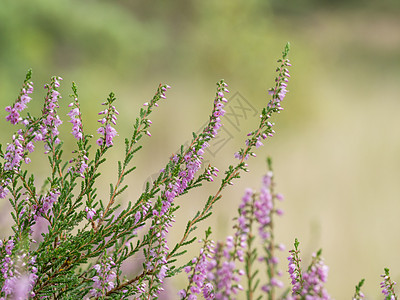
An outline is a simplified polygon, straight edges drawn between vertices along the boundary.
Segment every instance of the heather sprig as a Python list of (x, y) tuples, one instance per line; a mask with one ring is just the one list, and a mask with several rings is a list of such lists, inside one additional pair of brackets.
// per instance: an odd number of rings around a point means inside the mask
[(300, 265), (301, 259), (299, 255), (300, 254), (300, 250), (298, 249), (299, 243), (296, 237), (294, 244), (294, 249), (289, 251), (290, 255), (287, 257), (288, 261), (288, 270), (291, 281), (292, 289), (292, 295), (302, 295), (303, 290), (304, 286), (304, 280), (302, 276), (302, 273)]
[(361, 279), (359, 283), (355, 286), (355, 292), (353, 296), (352, 300), (359, 300), (364, 299), (365, 296), (364, 295), (362, 291), (361, 292), (361, 287), (364, 285), (365, 281), (365, 279)]
[(306, 295), (315, 297), (319, 299), (329, 300), (330, 296), (329, 295), (324, 287), (324, 285), (327, 281), (329, 267), (324, 264), (324, 259), (321, 257), (322, 251), (321, 249), (312, 255), (312, 260), (306, 272), (303, 273), (304, 285), (305, 293)]
[(74, 165), (69, 168), (71, 172), (76, 174), (85, 179), (85, 174), (87, 171), (89, 158), (88, 157), (90, 146), (88, 143), (89, 139), (93, 136), (84, 134), (83, 122), (78, 97), (78, 89), (74, 81), (72, 84), (72, 88), (73, 94), (69, 96), (73, 98), (73, 102), (68, 105), (71, 109), (68, 114), (70, 118), (69, 122), (73, 125), (71, 133), (77, 141), (77, 147), (79, 148), (72, 153), (77, 153), (77, 157), (70, 160), (69, 162)]
[(186, 288), (179, 291), (179, 295), (181, 299), (190, 299), (192, 300), (197, 299), (197, 295), (202, 294), (205, 299), (215, 299), (215, 288), (210, 281), (208, 272), (210, 267), (212, 267), (210, 259), (214, 251), (215, 246), (213, 241), (209, 239), (211, 232), (211, 228), (209, 227), (205, 234), (204, 240), (199, 240), (199, 242), (203, 244), (202, 248), (200, 250), (199, 256), (194, 258), (184, 267), (184, 271), (188, 274), (188, 284)]
[(105, 296), (106, 293), (115, 287), (115, 282), (116, 274), (113, 268), (115, 264), (110, 256), (103, 255), (99, 263), (93, 266), (93, 268), (96, 272), (96, 275), (92, 277), (93, 287), (90, 291), (90, 295), (94, 297), (98, 297)]
[(27, 107), (27, 103), (28, 103), (33, 99), (27, 94), (31, 94), (33, 91), (33, 83), (34, 82), (30, 81), (32, 77), (32, 71), (30, 68), (28, 71), (19, 95), (17, 99), (13, 105), (12, 106), (8, 106), (4, 109), (10, 114), (6, 116), (6, 120), (10, 122), (11, 124), (15, 125), (24, 120), (23, 119), (20, 115), (20, 111), (21, 112)]
[(268, 157), (267, 162), (269, 171), (263, 177), (261, 189), (256, 201), (254, 203), (254, 212), (255, 220), (258, 225), (258, 233), (263, 245), (264, 254), (258, 257), (258, 260), (265, 262), (267, 277), (268, 275), (268, 282), (262, 286), (263, 291), (267, 292), (268, 296), (268, 299), (276, 299), (276, 288), (283, 288), (283, 282), (279, 279), (282, 275), (282, 273), (278, 268), (279, 259), (276, 254), (277, 250), (282, 251), (285, 249), (284, 245), (275, 241), (274, 226), (274, 217), (283, 215), (283, 211), (277, 207), (277, 201), (283, 201), (283, 195), (275, 192), (275, 188), (274, 175), (272, 167), (272, 159)]
[(115, 94), (111, 92), (108, 97), (106, 102), (101, 104), (107, 107), (107, 108), (97, 114), (104, 116), (97, 121), (101, 123), (101, 126), (97, 130), (101, 137), (95, 142), (101, 147), (109, 147), (113, 145), (113, 140), (117, 133), (116, 129), (111, 125), (116, 125), (117, 116), (120, 113), (116, 109), (113, 103), (116, 99)]
[(56, 145), (60, 143), (58, 127), (62, 124), (62, 121), (56, 112), (59, 107), (59, 101), (62, 97), (58, 90), (60, 83), (63, 79), (61, 77), (53, 76), (51, 80), (50, 84), (45, 84), (43, 88), (47, 89), (47, 94), (45, 98), (44, 106), (42, 112), (42, 123), (40, 126), (40, 131), (36, 139), (45, 141), (45, 153), (52, 152), (54, 158), (57, 154)]
[(294, 249), (289, 251), (290, 254), (288, 258), (289, 263), (288, 268), (289, 275), (291, 279), (292, 289), (292, 295), (297, 299), (316, 299), (327, 300), (331, 299), (324, 286), (327, 281), (328, 272), (329, 268), (325, 265), (321, 256), (322, 250), (320, 250), (312, 254), (312, 259), (310, 264), (305, 271), (302, 270), (300, 264), (301, 260), (300, 256), (299, 243), (296, 237), (294, 245)]
[(224, 242), (218, 242), (214, 248), (212, 257), (210, 258), (210, 262), (208, 270), (208, 277), (215, 288), (215, 299), (234, 299), (240, 290), (244, 290), (240, 282), (240, 281), (245, 272), (237, 266), (237, 261), (244, 261), (244, 250), (246, 246), (246, 236), (240, 233), (233, 236), (228, 236)]
[(380, 284), (380, 286), (385, 297), (385, 300), (397, 300), (397, 295), (395, 294), (394, 287), (396, 284), (396, 282), (391, 279), (388, 268), (385, 268), (384, 271), (386, 273), (380, 276), (384, 279), (383, 280)]
[(26, 299), (35, 296), (33, 289), (37, 279), (37, 268), (35, 267), (36, 257), (31, 255), (27, 249), (21, 247), (23, 245), (18, 245), (19, 249), (16, 245), (14, 239), (9, 239), (1, 250), (5, 251), (3, 260), (1, 262), (2, 267), (1, 271), (4, 281), (1, 291), (7, 298), (7, 295), (13, 294), (14, 299)]

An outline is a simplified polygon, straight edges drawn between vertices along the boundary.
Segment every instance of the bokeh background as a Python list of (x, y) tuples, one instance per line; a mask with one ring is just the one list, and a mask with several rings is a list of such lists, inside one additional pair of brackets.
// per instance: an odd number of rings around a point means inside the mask
[[(117, 128), (120, 135), (107, 165), (103, 166), (104, 178), (99, 187), (106, 197), (108, 184), (116, 173), (116, 160), (121, 157), (123, 138), (129, 134), (140, 105), (149, 100), (160, 82), (171, 84), (167, 99), (152, 115), (152, 137), (144, 140), (144, 149), (136, 157), (137, 171), (129, 177), (130, 189), (120, 201), (134, 200), (141, 191), (145, 180), (159, 171), (170, 156), (204, 124), (212, 107), (216, 81), (223, 78), (228, 82), (232, 97), (242, 97), (248, 105), (257, 111), (267, 104), (266, 90), (273, 84), (276, 61), (287, 41), (291, 42), (292, 77), (284, 111), (275, 118), (277, 134), (249, 162), (250, 172), (226, 191), (214, 214), (200, 230), (213, 225), (215, 239), (223, 239), (229, 232), (243, 191), (246, 187), (259, 188), (261, 176), (266, 172), (265, 157), (269, 155), (273, 157), (277, 188), (287, 197), (282, 205), (285, 215), (277, 221), (277, 239), (291, 248), (295, 237), (299, 238), (305, 265), (313, 251), (323, 247), (323, 255), (330, 268), (328, 290), (335, 299), (348, 299), (354, 292), (354, 285), (362, 278), (366, 278), (365, 293), (368, 299), (380, 299), (379, 281), (384, 267), (389, 267), (394, 280), (400, 281), (400, 217), (400, 2), (396, 0), (344, 0), (340, 1), (316, 0), (291, 1), (285, 0), (227, 0), (223, 1), (199, 0), (156, 1), (0, 0), (0, 101), (3, 108), (15, 100), (27, 69), (32, 67), (35, 86), (34, 100), (30, 104), (31, 112), (39, 113), (44, 95), (43, 85), (53, 75), (63, 76), (63, 100), (60, 114), (66, 116), (62, 131), (66, 158), (73, 149), (73, 142), (67, 117), (71, 81), (77, 83), (87, 130), (95, 133), (97, 114), (110, 91), (114, 91), (118, 97), (117, 108), (121, 112)], [(222, 170), (233, 161), (233, 154), (242, 145), (247, 133), (259, 123), (250, 109), (236, 124), (225, 121), (231, 139), (205, 158)], [(185, 218), (201, 208), (208, 195), (216, 191), (217, 185), (210, 184), (190, 195), (179, 199), (183, 211), (171, 233), (172, 242), (180, 237)], [(40, 152), (36, 150), (31, 167), (38, 175), (38, 182), (47, 175)], [(0, 224), (3, 238), (8, 230), (7, 203), (3, 203)], [(7, 143), (15, 129), (2, 122), (0, 142)], [(281, 269), (286, 270), (285, 253), (281, 258)], [(178, 279), (171, 290), (178, 289), (183, 283)], [(288, 283), (288, 275), (284, 274), (283, 280)], [(0, 117), (7, 115), (3, 109)]]

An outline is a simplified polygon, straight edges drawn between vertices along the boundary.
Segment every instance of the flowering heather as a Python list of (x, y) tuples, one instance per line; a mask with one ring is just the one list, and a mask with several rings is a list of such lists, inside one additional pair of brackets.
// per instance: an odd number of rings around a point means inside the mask
[(306, 272), (303, 273), (304, 286), (305, 292), (302, 292), (308, 295), (318, 299), (325, 299), (327, 300), (331, 298), (325, 289), (324, 285), (327, 281), (328, 272), (329, 268), (325, 265), (321, 256), (321, 250), (316, 253), (313, 253), (312, 257), (312, 261)]
[[(0, 299), (157, 299), (168, 294), (170, 279), (181, 273), (187, 276), (187, 284), (178, 288), (170, 298), (191, 299), (208, 299), (331, 299), (325, 288), (328, 270), (319, 251), (312, 256), (310, 266), (302, 270), (299, 243), (296, 238), (293, 250), (289, 250), (286, 288), (278, 253), (285, 250), (284, 245), (278, 243), (275, 234), (277, 220), (284, 212), (278, 207), (284, 196), (275, 191), (275, 181), (270, 159), (266, 160), (269, 167), (259, 190), (246, 189), (233, 222), (233, 232), (220, 242), (211, 240), (211, 227), (207, 230), (196, 257), (188, 257), (187, 251), (198, 238), (196, 230), (201, 223), (211, 216), (214, 208), (222, 198), (223, 190), (230, 186), (245, 172), (249, 171), (245, 160), (256, 155), (254, 151), (274, 135), (272, 117), (281, 112), (290, 76), (289, 46), (287, 44), (278, 63), (276, 79), (260, 115), (258, 126), (248, 134), (240, 149), (233, 156), (237, 157), (222, 173), (216, 165), (204, 165), (207, 150), (218, 142), (228, 101), (228, 84), (223, 80), (218, 81), (210, 113), (205, 126), (166, 160), (157, 177), (146, 185), (135, 200), (125, 193), (128, 188), (125, 177), (136, 169), (133, 164), (136, 153), (142, 148), (142, 139), (152, 137), (150, 114), (167, 98), (168, 84), (160, 84), (151, 98), (143, 104), (134, 120), (131, 136), (122, 140), (117, 135), (117, 96), (111, 92), (102, 106), (96, 138), (86, 130), (76, 84), (72, 83), (71, 104), (64, 104), (59, 89), (62, 78), (55, 76), (43, 87), (47, 90), (42, 111), (37, 117), (25, 112), (28, 102), (33, 101), (32, 71), (28, 72), (15, 102), (6, 108), (6, 120), (17, 127), (0, 154), (0, 199), (8, 199), (12, 212), (11, 235), (0, 237)], [(180, 228), (175, 225), (175, 219), (179, 216), (181, 196), (214, 181), (218, 181), (216, 191), (207, 197), (199, 210), (187, 218), (186, 226)], [(38, 144), (43, 143), (45, 156), (50, 168), (46, 179), (37, 177), (25, 168)], [(101, 177), (108, 151), (118, 151), (118, 142), (125, 146), (116, 165), (116, 178), (110, 183)], [(66, 115), (75, 144), (72, 153), (65, 153), (59, 127), (63, 124), (58, 109), (68, 105), (69, 110)], [(381, 287), (385, 299), (396, 299), (393, 283), (386, 268)], [(108, 195), (100, 195), (97, 189), (99, 184), (108, 184), (110, 188)], [(362, 281), (357, 285), (353, 299), (363, 299)], [(173, 229), (177, 238), (174, 244), (168, 236)]]
[(93, 266), (94, 271), (95, 269), (95, 274), (92, 278), (93, 283), (93, 287), (90, 291), (90, 295), (94, 297), (100, 297), (105, 295), (108, 291), (112, 290), (115, 286), (116, 273), (112, 270), (115, 265), (111, 257), (102, 257), (101, 262)]
[(12, 294), (14, 299), (25, 299), (36, 296), (33, 289), (37, 279), (37, 268), (35, 267), (36, 257), (28, 254), (25, 250), (19, 250), (15, 248), (15, 240), (9, 239), (5, 245), (4, 249), (5, 251), (5, 256), (1, 263), (2, 267), (1, 271), (4, 281), (1, 291), (6, 296)]
[(58, 127), (63, 123), (57, 114), (57, 109), (59, 106), (58, 101), (62, 98), (60, 93), (58, 91), (62, 78), (54, 76), (51, 80), (51, 83), (44, 86), (45, 89), (47, 89), (47, 94), (42, 112), (42, 121), (40, 125), (39, 124), (40, 129), (36, 136), (35, 135), (35, 140), (41, 140), (45, 141), (45, 148), (48, 153), (52, 149), (53, 145), (56, 145), (60, 143)]
[(394, 287), (396, 284), (390, 277), (389, 273), (389, 269), (385, 268), (385, 274), (380, 276), (384, 279), (383, 280), (380, 284), (380, 286), (385, 297), (385, 300), (393, 300), (397, 299), (397, 295), (395, 294)]
[(113, 93), (110, 93), (109, 97), (108, 97), (107, 101), (102, 104), (108, 107), (106, 109), (98, 113), (99, 115), (103, 115), (103, 117), (97, 121), (103, 125), (96, 131), (102, 136), (95, 142), (101, 147), (104, 143), (106, 147), (112, 146), (114, 137), (117, 135), (117, 132), (111, 124), (116, 125), (117, 116), (120, 113), (116, 109), (112, 104), (116, 99)]
[(27, 105), (31, 100), (32, 98), (27, 94), (31, 94), (33, 91), (33, 82), (30, 81), (32, 75), (32, 71), (30, 69), (27, 74), (20, 93), (17, 99), (13, 105), (12, 106), (8, 106), (4, 109), (10, 114), (6, 116), (6, 120), (10, 122), (11, 124), (15, 125), (22, 121), (23, 120), (20, 114), (27, 106)]
[(81, 116), (78, 99), (76, 97), (74, 102), (67, 106), (72, 107), (72, 108), (68, 115), (70, 117), (70, 121), (73, 125), (72, 131), (71, 132), (74, 137), (78, 140), (82, 140), (83, 136), (82, 121)]
[(80, 110), (80, 105), (78, 99), (77, 87), (75, 83), (72, 84), (73, 95), (71, 96), (74, 100), (67, 106), (72, 108), (68, 114), (70, 118), (70, 123), (73, 125), (71, 133), (77, 140), (77, 145), (78, 149), (73, 152), (78, 154), (76, 158), (71, 159), (69, 162), (74, 165), (69, 167), (69, 170), (83, 178), (85, 178), (85, 174), (87, 170), (88, 166), (88, 161), (89, 159), (87, 155), (89, 149), (88, 146), (88, 140), (90, 136), (85, 135), (83, 128), (82, 116)]

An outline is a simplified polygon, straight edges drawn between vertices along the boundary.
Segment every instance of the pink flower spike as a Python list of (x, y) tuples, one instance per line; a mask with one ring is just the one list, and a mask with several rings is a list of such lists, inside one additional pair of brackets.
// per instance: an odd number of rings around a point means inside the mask
[(148, 106), (149, 104), (150, 103), (146, 102), (142, 105), (144, 106)]

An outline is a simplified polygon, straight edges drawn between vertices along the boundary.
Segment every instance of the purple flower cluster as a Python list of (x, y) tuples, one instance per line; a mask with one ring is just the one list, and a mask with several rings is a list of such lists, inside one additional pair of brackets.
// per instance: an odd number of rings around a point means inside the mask
[(384, 279), (383, 280), (380, 284), (380, 286), (382, 290), (382, 292), (385, 296), (385, 300), (393, 300), (397, 299), (397, 297), (394, 291), (394, 285), (396, 285), (396, 282), (391, 279), (389, 273), (389, 269), (385, 268), (385, 274), (380, 276)]
[(219, 169), (215, 167), (211, 166), (210, 166), (208, 167), (207, 167), (205, 171), (206, 177), (207, 180), (212, 182), (213, 181), (214, 181), (213, 175), (215, 177), (219, 176), (218, 175)]
[(53, 188), (43, 197), (42, 195), (41, 200), (41, 207), (37, 211), (43, 215), (47, 214), (48, 211), (51, 210), (51, 209), (56, 201), (57, 201), (60, 194), (59, 190), (57, 188)]
[[(205, 241), (204, 247), (200, 249), (200, 253), (199, 257), (195, 258), (191, 261), (192, 264), (185, 267), (184, 269), (186, 273), (188, 273), (189, 284), (187, 289), (183, 289), (179, 291), (179, 295), (181, 299), (196, 300), (198, 294), (202, 293), (204, 299), (207, 300), (215, 299), (214, 289), (213, 285), (209, 281), (208, 275), (209, 265), (210, 264), (209, 260), (212, 256), (214, 246), (213, 241)], [(198, 242), (202, 242), (201, 240)]]
[[(272, 182), (273, 174), (270, 170), (263, 178), (260, 193), (256, 193), (251, 189), (246, 189), (239, 208), (238, 227), (246, 236), (252, 236), (252, 225), (255, 221), (258, 227), (258, 233), (265, 250), (266, 250), (264, 255), (258, 256), (258, 261), (265, 261), (267, 266), (269, 281), (262, 286), (262, 290), (267, 293), (270, 293), (274, 287), (283, 288), (283, 282), (277, 278), (283, 274), (277, 270), (277, 265), (279, 261), (275, 255), (275, 249), (284, 250), (284, 246), (275, 244), (272, 232), (272, 223), (273, 213), (282, 214), (281, 210), (275, 209), (274, 204), (274, 200), (277, 199), (281, 200), (284, 198), (279, 194), (274, 194), (272, 190)], [(251, 257), (253, 249), (252, 248), (252, 238), (249, 239), (246, 257)], [(246, 263), (252, 263), (251, 260), (247, 260)], [(252, 276), (251, 274), (247, 274), (247, 276)]]
[(251, 217), (253, 217), (248, 214), (251, 214), (251, 210), (249, 210), (249, 206), (251, 206), (254, 193), (252, 189), (248, 188), (247, 188), (242, 198), (242, 200), (239, 206), (239, 217), (237, 218), (238, 224), (238, 229), (242, 232), (247, 234), (250, 230), (250, 226), (249, 222)]
[(6, 296), (12, 293), (14, 285), (13, 275), (13, 268), (14, 262), (11, 257), (12, 253), (12, 251), (15, 247), (13, 239), (10, 239), (5, 246), (5, 249), (6, 255), (2, 261), (1, 270), (4, 280), (4, 284), (2, 288), (2, 292), (4, 292)]
[(327, 281), (328, 272), (329, 268), (325, 265), (321, 256), (321, 250), (312, 255), (312, 262), (305, 272), (302, 272), (300, 265), (300, 260), (298, 246), (299, 244), (296, 238), (295, 245), (295, 249), (290, 251), (290, 256), (288, 257), (289, 265), (288, 264), (289, 270), (288, 271), (291, 279), (292, 289), (292, 295), (295, 297), (300, 297), (301, 299), (318, 300), (327, 300), (331, 299), (324, 286)]
[(27, 299), (36, 295), (32, 290), (38, 277), (36, 273), (38, 270), (34, 265), (36, 261), (36, 257), (30, 257), (25, 253), (22, 252), (18, 254), (13, 253), (15, 246), (14, 239), (9, 239), (4, 247), (6, 254), (1, 264), (1, 270), (4, 280), (3, 286), (1, 290), (7, 299), (7, 295), (12, 295), (14, 299)]
[(87, 213), (87, 219), (90, 221), (92, 221), (94, 216), (95, 216), (96, 212), (96, 210), (92, 208), (86, 207), (85, 210)]
[(76, 97), (73, 102), (68, 105), (68, 107), (72, 107), (72, 108), (68, 114), (69, 118), (70, 116), (70, 121), (69, 121), (73, 126), (71, 133), (78, 140), (82, 140), (83, 136), (83, 132), (81, 116), (78, 99)]
[[(27, 164), (30, 162), (30, 158), (26, 156), (28, 152), (30, 153), (34, 151), (34, 145), (32, 141), (26, 141), (23, 131), (20, 129), (13, 135), (13, 139), (12, 143), (7, 144), (6, 151), (4, 155), (5, 162), (4, 165), (4, 170), (18, 172), (20, 168), (22, 160)], [(7, 186), (11, 183), (11, 178), (7, 175), (3, 176), (0, 183), (0, 198), (4, 198), (7, 196), (8, 190)]]
[(306, 295), (306, 299), (313, 300), (329, 300), (330, 296), (329, 295), (324, 287), (324, 283), (328, 282), (327, 281), (329, 267), (324, 264), (323, 260), (320, 256), (320, 254), (313, 253), (312, 258), (313, 256), (312, 262), (310, 266), (307, 271), (303, 273), (303, 281), (304, 279), (303, 286), (304, 290), (303, 294)]
[(59, 133), (58, 128), (62, 123), (62, 122), (57, 114), (58, 102), (59, 99), (62, 98), (60, 94), (57, 89), (58, 89), (60, 85), (61, 77), (52, 77), (51, 83), (44, 86), (44, 88), (48, 90), (43, 110), (42, 111), (42, 124), (40, 124), (40, 128), (39, 132), (35, 133), (35, 141), (41, 140), (46, 142), (45, 147), (46, 153), (50, 151), (50, 143), (59, 144), (60, 142), (58, 137)]
[[(173, 183), (170, 182), (166, 188), (163, 197), (162, 206), (160, 212), (154, 210), (153, 214), (158, 215), (158, 214), (163, 215), (168, 211), (171, 206), (174, 199), (178, 196), (184, 193), (188, 186), (190, 182), (194, 179), (195, 175), (201, 167), (203, 156), (204, 151), (205, 150), (201, 149), (196, 152), (195, 148), (193, 147), (183, 156), (184, 166), (178, 174)], [(180, 157), (176, 155), (173, 158), (174, 162), (178, 163)], [(204, 143), (202, 148), (205, 148), (209, 143)]]
[(243, 250), (246, 246), (246, 236), (244, 235), (238, 239), (236, 244), (234, 237), (228, 236), (225, 243), (217, 243), (213, 251), (213, 255), (208, 265), (208, 279), (213, 283), (215, 294), (215, 299), (235, 299), (234, 297), (243, 287), (239, 284), (241, 276), (244, 274), (244, 270), (238, 270), (235, 263), (235, 257), (240, 261), (243, 261)]
[(273, 203), (272, 194), (270, 188), (271, 180), (272, 176), (272, 172), (269, 172), (263, 179), (264, 184), (261, 188), (260, 193), (258, 198), (254, 204), (255, 212), (254, 210), (254, 215), (259, 225), (259, 229), (258, 227), (260, 237), (264, 240), (270, 239), (270, 229), (269, 225), (271, 221), (271, 215), (273, 208)]
[(33, 82), (27, 81), (25, 81), (20, 94), (13, 106), (8, 106), (4, 109), (10, 114), (5, 119), (14, 125), (19, 123), (22, 119), (20, 115), (20, 111), (21, 112), (27, 107), (27, 103), (29, 103), (30, 102), (32, 98), (27, 95), (33, 93)]
[(272, 96), (272, 98), (269, 102), (267, 107), (270, 109), (274, 109), (278, 112), (282, 110), (281, 103), (285, 97), (287, 92), (288, 92), (287, 88), (287, 84), (289, 80), (290, 76), (288, 68), (291, 66), (289, 59), (281, 59), (277, 62), (281, 62), (281, 66), (277, 69), (278, 75), (275, 79), (276, 85), (274, 88), (269, 89), (268, 94)]
[(262, 179), (262, 185), (258, 199), (254, 203), (254, 216), (258, 225), (258, 231), (259, 235), (268, 249), (266, 256), (259, 257), (259, 261), (265, 260), (270, 270), (269, 273), (270, 274), (269, 283), (263, 286), (263, 291), (270, 290), (274, 287), (283, 288), (283, 283), (276, 276), (282, 276), (282, 272), (278, 271), (276, 267), (279, 261), (277, 257), (274, 254), (276, 249), (282, 251), (286, 248), (282, 244), (276, 245), (273, 239), (273, 225), (272, 223), (273, 213), (279, 216), (283, 214), (282, 210), (275, 208), (275, 200), (283, 201), (283, 195), (273, 193), (273, 172), (269, 171)]
[(222, 80), (221, 81), (217, 83), (217, 86), (216, 97), (214, 101), (214, 106), (211, 117), (210, 118), (209, 124), (204, 132), (206, 136), (203, 138), (207, 141), (212, 138), (213, 138), (217, 135), (218, 131), (218, 129), (222, 126), (221, 121), (221, 117), (224, 116), (225, 112), (224, 108), (225, 104), (228, 100), (225, 98), (225, 94), (223, 93), (229, 93), (229, 90), (227, 89), (228, 85)]
[(112, 270), (115, 264), (111, 257), (103, 257), (100, 263), (93, 266), (93, 268), (96, 272), (96, 275), (92, 277), (93, 287), (90, 291), (90, 295), (93, 297), (98, 297), (105, 296), (105, 293), (113, 289), (115, 286), (116, 273)]
[(16, 134), (13, 137), (13, 142), (7, 145), (6, 152), (4, 156), (5, 159), (4, 170), (9, 171), (13, 170), (18, 171), (20, 167), (22, 159), (28, 164), (30, 160), (26, 155), (27, 152), (34, 152), (34, 146), (31, 141), (27, 143), (25, 141), (22, 130), (18, 130)]
[(2, 178), (0, 180), (0, 198), (3, 199), (6, 197), (9, 191), (7, 187), (11, 182), (11, 179), (7, 178), (6, 179)]
[(296, 248), (295, 250), (289, 250), (290, 254), (287, 258), (288, 260), (288, 270), (291, 281), (292, 287), (292, 295), (296, 295), (301, 293), (302, 291), (302, 284), (303, 282), (301, 270), (299, 265), (301, 260), (299, 257), (299, 252)]
[(76, 166), (72, 169), (75, 170), (75, 173), (79, 174), (80, 177), (85, 178), (85, 176), (84, 174), (88, 167), (88, 158), (85, 153), (85, 151), (80, 151), (79, 154), (78, 158), (76, 160)]
[(100, 115), (104, 115), (104, 117), (98, 120), (102, 125), (103, 126), (99, 127), (97, 131), (101, 136), (96, 142), (101, 147), (104, 143), (106, 147), (109, 147), (113, 145), (113, 138), (117, 135), (117, 131), (112, 127), (110, 123), (111, 123), (116, 126), (117, 115), (119, 115), (119, 113), (116, 109), (112, 104), (112, 103), (115, 99), (112, 94), (111, 100), (112, 99), (114, 100), (110, 101), (108, 101), (101, 104), (104, 105), (108, 105), (108, 108), (98, 113)]

